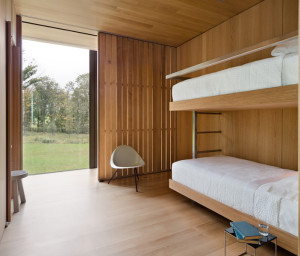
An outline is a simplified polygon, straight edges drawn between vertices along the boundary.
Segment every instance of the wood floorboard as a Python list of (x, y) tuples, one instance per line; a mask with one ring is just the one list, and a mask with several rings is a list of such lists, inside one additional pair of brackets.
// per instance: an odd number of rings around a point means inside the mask
[[(168, 188), (169, 173), (156, 174), (141, 176), (139, 184), (139, 193), (135, 193), (134, 182), (131, 178), (116, 180), (109, 184), (97, 182), (97, 171), (94, 169), (30, 176), (23, 181), (27, 200), (26, 204), (22, 205), (19, 213), (13, 215), (12, 222), (5, 231), (4, 236), (0, 244), (0, 256), (7, 256), (97, 256), (154, 256), (158, 255), (187, 256), (205, 256), (224, 255), (224, 230), (229, 224), (228, 220), (180, 195)], [(228, 255), (235, 255), (244, 248), (233, 240), (228, 240)], [(257, 255), (275, 255), (271, 245), (260, 249)], [(279, 248), (278, 256), (288, 256), (293, 255)]]

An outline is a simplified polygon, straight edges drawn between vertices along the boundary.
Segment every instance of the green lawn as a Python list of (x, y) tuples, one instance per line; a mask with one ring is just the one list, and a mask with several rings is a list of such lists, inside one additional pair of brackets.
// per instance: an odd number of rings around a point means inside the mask
[(89, 148), (88, 139), (88, 135), (73, 135), (61, 134), (57, 133), (55, 134), (31, 133), (33, 132), (24, 134), (23, 141), (23, 169), (27, 171), (30, 174), (36, 174), (78, 169), (84, 169), (89, 167)]

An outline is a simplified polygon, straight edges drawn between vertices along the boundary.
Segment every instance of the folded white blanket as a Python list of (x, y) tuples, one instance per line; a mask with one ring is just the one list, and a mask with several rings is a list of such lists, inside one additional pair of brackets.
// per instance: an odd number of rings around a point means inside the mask
[(298, 234), (298, 172), (294, 172), (289, 175), (290, 177), (285, 178), (278, 181), (268, 183), (261, 186), (256, 190), (254, 198), (254, 216), (259, 219), (264, 221), (274, 226), (282, 229), (297, 236)]

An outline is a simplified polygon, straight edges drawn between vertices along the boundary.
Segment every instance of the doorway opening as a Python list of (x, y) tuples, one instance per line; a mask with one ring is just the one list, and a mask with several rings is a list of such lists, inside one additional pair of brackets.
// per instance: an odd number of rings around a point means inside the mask
[(71, 170), (80, 169), (87, 169), (91, 167), (90, 162), (91, 147), (90, 146), (90, 135), (91, 125), (94, 126), (95, 122), (91, 123), (90, 115), (94, 112), (94, 107), (90, 101), (90, 93), (91, 81), (96, 80), (90, 78), (90, 50), (29, 40), (23, 40), (23, 80), (22, 91), (23, 109), (22, 113), (23, 143), (23, 168), (30, 174), (38, 174)]

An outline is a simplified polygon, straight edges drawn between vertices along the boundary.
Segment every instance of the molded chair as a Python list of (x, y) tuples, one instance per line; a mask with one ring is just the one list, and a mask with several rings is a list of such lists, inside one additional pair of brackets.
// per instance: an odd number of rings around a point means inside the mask
[(130, 168), (134, 169), (134, 175), (136, 188), (136, 192), (138, 192), (137, 181), (139, 178), (137, 171), (137, 168), (145, 165), (145, 163), (141, 157), (132, 147), (125, 145), (121, 145), (116, 148), (113, 152), (111, 156), (110, 164), (112, 168), (116, 169), (116, 170), (108, 182), (108, 185), (114, 177), (118, 170), (123, 169), (130, 169)]

